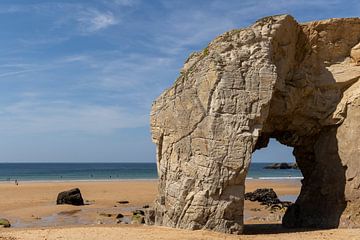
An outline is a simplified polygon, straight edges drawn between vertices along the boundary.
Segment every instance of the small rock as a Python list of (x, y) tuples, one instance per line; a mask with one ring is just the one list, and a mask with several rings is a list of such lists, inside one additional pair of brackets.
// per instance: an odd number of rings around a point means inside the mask
[(119, 219), (119, 218), (123, 218), (124, 216), (124, 215), (120, 213), (118, 214), (117, 214), (116, 218)]
[(128, 201), (124, 200), (126, 201), (119, 201), (116, 203), (123, 204), (128, 204), (130, 202)]
[(146, 209), (150, 207), (149, 205), (144, 205), (143, 208)]
[(143, 215), (138, 214), (134, 214), (131, 219), (131, 223), (134, 224), (143, 224), (145, 223), (145, 219)]
[(9, 221), (9, 220), (2, 218), (0, 220), (0, 227), (8, 228), (12, 226), (11, 225)]
[(101, 213), (98, 215), (105, 217), (111, 217), (114, 215), (107, 213)]

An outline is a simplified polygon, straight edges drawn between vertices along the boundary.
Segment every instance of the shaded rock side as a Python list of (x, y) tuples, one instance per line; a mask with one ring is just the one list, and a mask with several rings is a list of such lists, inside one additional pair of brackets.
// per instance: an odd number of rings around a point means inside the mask
[(77, 188), (75, 188), (68, 191), (65, 191), (58, 194), (57, 200), (56, 204), (57, 203), (58, 205), (63, 204), (77, 205), (76, 206), (84, 205), (84, 201), (81, 194), (80, 190)]
[[(201, 52), (193, 53), (186, 62), (177, 81), (153, 103), (151, 114), (151, 126), (152, 138), (157, 147), (157, 162), (159, 178), (159, 193), (154, 205), (155, 215), (155, 224), (188, 229), (209, 229), (222, 232), (240, 234), (243, 229), (244, 184), (252, 153), (257, 149), (266, 147), (270, 138), (275, 138), (282, 143), (293, 147), (297, 163), (304, 176), (301, 193), (296, 203), (289, 208), (284, 220), (285, 226), (316, 226), (321, 227), (338, 226), (347, 204), (358, 197), (357, 172), (360, 168), (354, 156), (359, 153), (358, 137), (350, 132), (357, 124), (356, 118), (359, 110), (353, 98), (359, 91), (358, 82), (360, 71), (357, 60), (357, 46), (360, 41), (360, 18), (336, 19), (300, 24), (289, 15), (280, 15), (261, 19), (248, 28), (227, 32), (216, 38)], [(344, 148), (350, 142), (350, 153)], [(356, 169), (349, 173), (349, 166)], [(354, 216), (349, 209), (350, 219)]]

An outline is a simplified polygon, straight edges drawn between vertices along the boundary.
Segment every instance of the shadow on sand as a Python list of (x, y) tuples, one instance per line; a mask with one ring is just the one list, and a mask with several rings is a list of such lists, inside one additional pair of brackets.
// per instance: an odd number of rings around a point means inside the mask
[(320, 230), (321, 229), (313, 228), (286, 228), (282, 226), (282, 224), (278, 223), (280, 224), (248, 224), (244, 225), (244, 235), (248, 235), (267, 234), (272, 234), (285, 233), (304, 232), (308, 232)]

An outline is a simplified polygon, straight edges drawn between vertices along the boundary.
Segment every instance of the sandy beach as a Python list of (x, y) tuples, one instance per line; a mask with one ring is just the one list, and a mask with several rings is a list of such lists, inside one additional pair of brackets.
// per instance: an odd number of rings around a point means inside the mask
[[(0, 239), (32, 239), (36, 240), (45, 239), (49, 240), (54, 239), (143, 239), (192, 239), (286, 239), (290, 238), (297, 239), (357, 239), (360, 230), (347, 230), (341, 229), (316, 231), (312, 230), (303, 230), (296, 232), (281, 227), (278, 215), (282, 216), (283, 212), (271, 213), (269, 209), (255, 202), (245, 201), (245, 234), (241, 236), (235, 236), (207, 231), (192, 231), (153, 226), (130, 224), (116, 224), (115, 214), (121, 213), (130, 219), (133, 210), (139, 209), (146, 205), (151, 205), (156, 195), (157, 187), (157, 180), (139, 180), (135, 181), (58, 182), (21, 182), (18, 187), (12, 183), (0, 183), (0, 190), (2, 197), (0, 208), (1, 217), (8, 218), (14, 227), (0, 230)], [(252, 191), (261, 187), (273, 188), (279, 196), (295, 196), (299, 194), (301, 183), (297, 180), (274, 181), (264, 180), (248, 180), (246, 184), (246, 191)], [(79, 187), (87, 204), (83, 206), (57, 205), (55, 203), (58, 192), (75, 187)], [(129, 201), (129, 204), (119, 204), (118, 201)]]

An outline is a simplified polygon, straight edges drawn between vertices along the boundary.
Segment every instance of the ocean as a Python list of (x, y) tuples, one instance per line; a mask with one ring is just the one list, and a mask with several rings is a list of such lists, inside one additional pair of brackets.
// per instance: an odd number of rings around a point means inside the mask
[[(0, 181), (13, 181), (16, 179), (19, 181), (46, 181), (89, 180), (103, 180), (146, 179), (156, 179), (157, 177), (156, 163), (0, 163)], [(263, 169), (270, 163), (252, 163), (247, 178), (250, 179), (298, 179), (302, 178), (301, 172), (299, 170), (291, 169), (281, 170)]]

